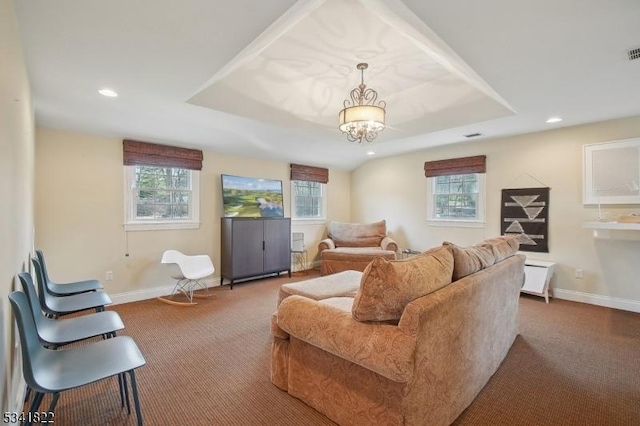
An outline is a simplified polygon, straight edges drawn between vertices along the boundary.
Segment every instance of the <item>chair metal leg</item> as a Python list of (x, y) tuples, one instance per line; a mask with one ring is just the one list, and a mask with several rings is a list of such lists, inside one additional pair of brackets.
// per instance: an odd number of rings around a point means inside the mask
[(60, 394), (61, 393), (58, 392), (54, 393), (53, 398), (50, 404), (48, 409), (48, 413), (53, 413), (57, 404)]
[(208, 288), (205, 281), (202, 279), (200, 279), (196, 282), (204, 291), (208, 291)]
[(123, 383), (124, 394), (126, 403), (127, 411), (128, 415), (129, 414), (131, 413), (130, 406), (130, 402), (128, 386), (127, 382), (126, 373), (122, 373), (121, 375)]
[(183, 279), (179, 279), (176, 283), (170, 295), (171, 296), (172, 296), (183, 289), (183, 284), (182, 286)]
[(121, 403), (121, 407), (125, 407), (124, 390), (123, 374), (118, 374), (119, 396), (120, 394)]
[(111, 338), (116, 337), (116, 333), (117, 332), (113, 331), (101, 335), (103, 340), (105, 340)]
[(29, 412), (33, 412), (32, 413), (37, 411), (41, 403), (44, 396), (44, 393), (39, 392), (35, 392), (34, 398), (30, 406), (29, 411)]
[(134, 370), (130, 370), (129, 373), (131, 377), (131, 384), (134, 400), (135, 412), (136, 410), (137, 424), (138, 426), (142, 426), (143, 423), (142, 418), (138, 393)]
[(31, 392), (31, 388), (28, 386), (27, 385), (24, 400), (23, 402), (26, 403), (29, 401), (30, 396)]
[[(39, 392), (35, 392), (34, 399), (29, 409), (29, 413), (33, 414), (37, 411), (41, 403), (44, 396), (44, 393)], [(25, 426), (31, 426), (32, 424), (31, 420), (34, 416), (29, 416), (29, 417), (25, 423)]]

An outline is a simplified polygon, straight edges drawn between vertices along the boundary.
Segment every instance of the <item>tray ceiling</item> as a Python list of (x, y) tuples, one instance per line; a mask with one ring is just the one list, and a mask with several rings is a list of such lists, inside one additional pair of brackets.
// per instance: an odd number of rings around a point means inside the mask
[(293, 8), (214, 76), (188, 101), (193, 104), (285, 127), (294, 127), (328, 136), (336, 133), (338, 113), (350, 91), (360, 83), (360, 72), (355, 68), (358, 62), (365, 61), (370, 64), (364, 75), (365, 85), (378, 91), (379, 99), (387, 102), (387, 130), (383, 133), (386, 141), (502, 117), (514, 113), (506, 102), (446, 45), (443, 41), (400, 2), (325, 0)]

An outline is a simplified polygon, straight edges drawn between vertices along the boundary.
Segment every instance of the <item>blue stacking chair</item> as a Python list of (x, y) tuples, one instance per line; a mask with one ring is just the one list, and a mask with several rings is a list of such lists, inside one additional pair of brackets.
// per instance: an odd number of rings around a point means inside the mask
[(50, 279), (42, 250), (36, 250), (36, 254), (41, 266), (45, 285), (51, 294), (57, 296), (66, 296), (99, 290), (103, 289), (103, 285), (97, 280), (88, 280), (66, 283), (55, 283)]
[(36, 271), (38, 290), (38, 294), (42, 310), (49, 316), (56, 318), (68, 314), (90, 309), (94, 309), (98, 312), (104, 311), (104, 306), (113, 303), (105, 292), (99, 291), (89, 292), (65, 296), (56, 296), (50, 293), (45, 284), (45, 279), (40, 261), (35, 257), (31, 259)]
[(117, 331), (123, 329), (124, 325), (119, 315), (112, 311), (104, 311), (72, 318), (61, 320), (52, 319), (43, 315), (41, 305), (30, 274), (25, 272), (18, 275), (23, 291), (26, 295), (33, 314), (37, 332), (42, 342), (53, 348), (98, 336), (115, 337)]
[(127, 409), (130, 414), (129, 390), (125, 375), (129, 375), (138, 425), (143, 425), (135, 374), (134, 370), (146, 364), (146, 362), (134, 340), (127, 336), (119, 336), (59, 351), (46, 348), (42, 343), (37, 332), (33, 313), (25, 292), (15, 291), (8, 295), (20, 336), (24, 378), (29, 388), (36, 392), (29, 409), (26, 425), (30, 426), (42, 402), (44, 395), (49, 393), (54, 395), (47, 411), (53, 414), (61, 392), (82, 386), (114, 376), (118, 376), (121, 400), (126, 400)]
[[(99, 336), (106, 338), (115, 337), (117, 331), (123, 329), (124, 325), (119, 315), (112, 311), (104, 311), (64, 320), (51, 319), (43, 314), (37, 294), (30, 274), (25, 272), (18, 274), (23, 290), (26, 295), (30, 305), (39, 338), (49, 349), (56, 349), (61, 346), (78, 341), (84, 340)], [(123, 377), (118, 377), (121, 389), (121, 397), (123, 397)], [(25, 401), (29, 400), (31, 389), (27, 388)]]

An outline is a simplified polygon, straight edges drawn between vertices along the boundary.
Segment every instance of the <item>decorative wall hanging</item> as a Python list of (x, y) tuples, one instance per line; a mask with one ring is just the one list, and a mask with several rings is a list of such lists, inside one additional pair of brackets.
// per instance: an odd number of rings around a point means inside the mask
[(548, 228), (550, 187), (540, 188), (503, 189), (501, 200), (501, 235), (507, 235), (516, 234), (520, 236), (520, 251), (527, 251), (548, 253)]

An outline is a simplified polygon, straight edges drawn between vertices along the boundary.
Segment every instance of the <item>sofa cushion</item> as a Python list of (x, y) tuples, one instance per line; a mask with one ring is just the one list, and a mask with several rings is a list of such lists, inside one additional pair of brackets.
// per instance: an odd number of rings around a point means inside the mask
[(379, 247), (340, 247), (335, 249), (322, 251), (321, 256), (322, 260), (373, 260), (373, 258), (381, 256), (393, 260), (397, 257), (395, 251), (383, 250)]
[(453, 254), (454, 262), (453, 275), (452, 280), (455, 281), (469, 275), (493, 265), (495, 263), (495, 259), (491, 245), (479, 245), (467, 247), (460, 247), (452, 243), (446, 241), (442, 244), (451, 248)]
[(433, 249), (408, 259), (391, 261), (383, 258), (376, 258), (368, 265), (363, 274), (359, 289), (355, 297), (352, 310), (353, 318), (359, 321), (380, 321), (399, 320), (407, 304), (412, 301), (435, 291), (451, 283), (454, 261), (450, 247), (442, 246)]
[[(342, 247), (334, 249), (322, 251), (320, 255), (321, 259), (321, 274), (324, 276), (350, 270), (362, 272), (375, 257), (383, 257), (392, 260), (396, 260), (396, 255), (395, 251), (383, 250), (381, 248), (369, 247)], [(356, 289), (359, 287), (360, 279), (358, 279)]]
[(386, 220), (377, 222), (364, 224), (358, 223), (347, 223), (331, 221), (328, 226), (328, 237), (334, 241), (336, 247), (371, 247), (380, 246), (380, 243), (386, 235)]
[(516, 254), (519, 248), (520, 241), (518, 235), (507, 235), (484, 240), (480, 245), (491, 247), (495, 258), (496, 263), (501, 261)]
[(349, 270), (338, 273), (321, 277), (282, 285), (279, 290), (278, 301), (278, 306), (287, 297), (294, 295), (300, 295), (311, 299), (318, 300), (326, 299), (332, 297), (340, 297), (345, 296), (350, 297), (354, 297), (359, 286), (362, 276), (362, 272), (358, 271)]

